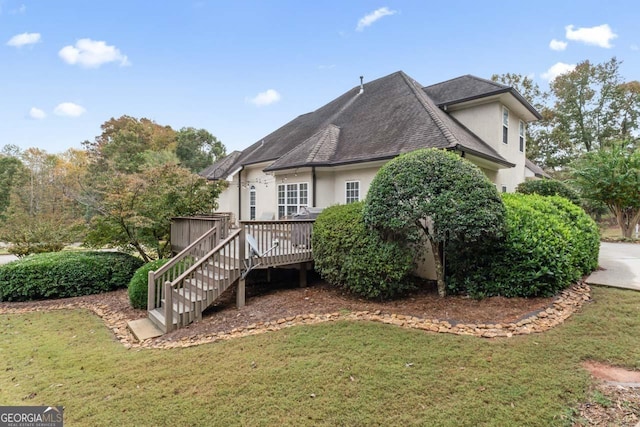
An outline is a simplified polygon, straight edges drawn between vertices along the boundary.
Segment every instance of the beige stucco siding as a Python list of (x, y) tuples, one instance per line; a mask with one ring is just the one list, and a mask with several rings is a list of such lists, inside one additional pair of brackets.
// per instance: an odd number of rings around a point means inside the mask
[(497, 101), (483, 105), (479, 105), (466, 109), (450, 112), (453, 116), (496, 150), (501, 156), (516, 166), (512, 168), (500, 169), (495, 173), (487, 174), (497, 186), (501, 192), (504, 185), (508, 192), (513, 192), (519, 183), (523, 182), (525, 178), (525, 161), (526, 141), (523, 152), (519, 148), (519, 124), (521, 119), (513, 110), (509, 110), (508, 135), (508, 143), (504, 144), (502, 140), (502, 123), (503, 105)]

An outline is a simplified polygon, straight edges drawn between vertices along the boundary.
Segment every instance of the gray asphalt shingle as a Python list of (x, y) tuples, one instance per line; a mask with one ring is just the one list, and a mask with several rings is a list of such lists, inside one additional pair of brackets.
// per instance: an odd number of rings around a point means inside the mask
[[(300, 116), (261, 139), (239, 154), (230, 162), (217, 169), (230, 172), (241, 166), (265, 162), (274, 162), (264, 169), (270, 171), (297, 168), (307, 166), (333, 166), (352, 163), (387, 159), (421, 148), (441, 148), (462, 150), (506, 166), (513, 166), (485, 142), (438, 106), (438, 100), (462, 96), (466, 93), (476, 97), (497, 90), (511, 90), (506, 86), (470, 76), (465, 76), (425, 88), (400, 71), (364, 84), (362, 94), (358, 85), (315, 111)], [(217, 164), (208, 168), (201, 174), (218, 180), (219, 173), (211, 174)], [(457, 80), (461, 82), (459, 89), (452, 82)]]

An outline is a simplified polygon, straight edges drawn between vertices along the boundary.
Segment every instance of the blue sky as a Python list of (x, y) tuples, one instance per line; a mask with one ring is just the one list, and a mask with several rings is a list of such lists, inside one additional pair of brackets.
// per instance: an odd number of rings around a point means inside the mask
[(322, 1), (104, 0), (0, 0), (0, 145), (15, 144), (22, 148), (39, 147), (55, 154), (97, 137), (105, 120), (123, 115), (148, 118), (177, 129), (186, 126), (208, 129), (231, 150), (242, 149), (301, 114), (312, 111), (359, 84), (360, 74), (367, 82), (401, 69), (425, 86), (468, 73), (487, 78), (494, 73), (515, 72), (531, 76), (546, 89), (550, 71), (562, 71), (583, 60), (602, 62), (614, 56), (624, 61), (621, 70), (625, 80), (640, 80), (640, 4), (636, 1), (575, 1), (497, 2), (475, 1), (388, 1), (326, 0)]

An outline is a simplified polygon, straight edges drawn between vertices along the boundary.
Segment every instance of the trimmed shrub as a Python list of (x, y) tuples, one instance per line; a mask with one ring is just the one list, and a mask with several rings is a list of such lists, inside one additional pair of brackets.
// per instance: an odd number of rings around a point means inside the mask
[(364, 203), (358, 202), (345, 205), (338, 205), (327, 208), (319, 215), (314, 225), (312, 240), (315, 264), (315, 268), (326, 281), (333, 285), (341, 287), (366, 298), (391, 298), (413, 288), (413, 282), (409, 276), (413, 269), (413, 253), (405, 246), (395, 241), (385, 241), (373, 230), (368, 229), (364, 224), (362, 215)]
[(165, 258), (161, 259), (155, 260), (145, 264), (136, 271), (128, 285), (128, 294), (130, 303), (133, 308), (140, 309), (147, 309), (148, 287), (148, 275), (149, 271), (155, 271), (170, 260)]
[(485, 240), (503, 233), (505, 209), (495, 187), (478, 167), (457, 154), (440, 149), (420, 149), (398, 156), (381, 167), (370, 185), (363, 214), (365, 224), (383, 233), (398, 236), (403, 240), (410, 240), (430, 248), (433, 254), (439, 296), (446, 296), (444, 265), (439, 256), (446, 242), (454, 240), (482, 249)]
[(517, 186), (516, 191), (517, 193), (526, 194), (536, 194), (544, 196), (560, 196), (566, 198), (576, 205), (580, 206), (581, 200), (578, 193), (563, 182), (553, 179), (542, 179), (540, 180), (529, 180), (521, 183)]
[(599, 248), (599, 238), (597, 226), (582, 209), (561, 197), (545, 197), (537, 195), (505, 194), (503, 198), (507, 211), (507, 234), (504, 239), (495, 241), (490, 249), (479, 254), (454, 244), (448, 246), (448, 260), (449, 286), (452, 291), (467, 293), (476, 298), (499, 295), (510, 297), (545, 297), (554, 295), (596, 268)]
[(0, 266), (0, 301), (24, 301), (72, 297), (100, 293), (126, 287), (134, 273), (143, 263), (140, 259), (127, 254), (115, 252), (58, 252), (54, 253), (35, 254), (2, 266)]
[(546, 199), (555, 207), (550, 213), (559, 215), (566, 223), (570, 225), (571, 237), (572, 260), (573, 264), (577, 269), (580, 276), (587, 275), (597, 269), (600, 245), (600, 240), (599, 227), (591, 217), (580, 207), (570, 202), (564, 197), (553, 196)]

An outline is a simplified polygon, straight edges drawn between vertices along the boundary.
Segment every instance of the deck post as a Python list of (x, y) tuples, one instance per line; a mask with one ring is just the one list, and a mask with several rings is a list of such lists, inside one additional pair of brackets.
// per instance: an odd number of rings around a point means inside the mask
[(155, 301), (156, 296), (155, 281), (155, 271), (148, 271), (148, 297), (147, 306), (148, 312), (156, 308)]
[(244, 307), (245, 305), (245, 280), (244, 278), (240, 278), (238, 282), (237, 292), (236, 299), (236, 305), (238, 309)]
[[(240, 226), (241, 229), (239, 237), (239, 245), (238, 249), (240, 265), (242, 266), (244, 264), (246, 251), (246, 231), (243, 223)], [(237, 288), (236, 299), (236, 304), (237, 308), (241, 308), (245, 306), (245, 277), (241, 276), (238, 282)]]
[(299, 284), (300, 288), (304, 288), (307, 287), (307, 262), (303, 262), (299, 264)]

